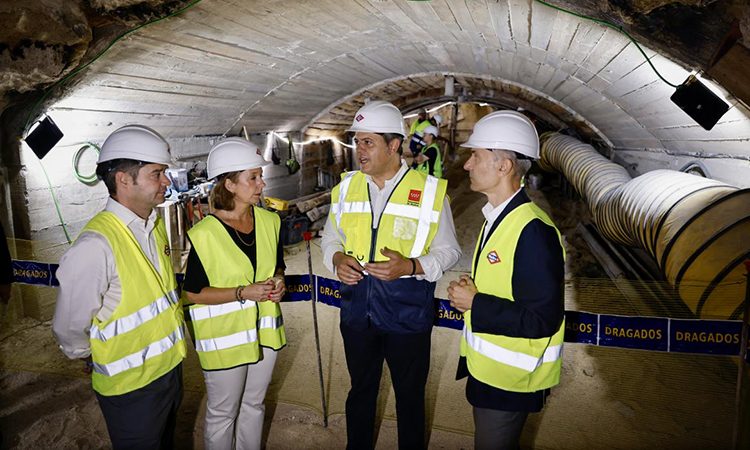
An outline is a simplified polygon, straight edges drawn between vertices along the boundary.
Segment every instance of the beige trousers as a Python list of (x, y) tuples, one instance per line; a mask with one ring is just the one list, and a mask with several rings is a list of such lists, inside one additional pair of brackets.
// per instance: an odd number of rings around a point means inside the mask
[(272, 375), (277, 355), (276, 351), (266, 348), (261, 348), (262, 358), (259, 362), (230, 369), (213, 371), (203, 371), (207, 394), (207, 405), (204, 432), (204, 442), (206, 450), (260, 450), (265, 409), (264, 400)]

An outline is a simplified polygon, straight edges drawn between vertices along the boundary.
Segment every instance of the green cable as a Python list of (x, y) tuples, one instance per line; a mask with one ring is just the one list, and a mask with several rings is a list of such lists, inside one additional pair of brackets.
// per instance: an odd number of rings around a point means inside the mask
[(48, 184), (48, 188), (53, 199), (54, 204), (68, 244), (71, 244), (72, 242), (66, 226), (62, 216), (58, 201), (52, 189), (52, 185), (48, 175), (44, 166), (41, 159), (37, 159), (41, 167)]
[(85, 69), (101, 57), (115, 44), (127, 36), (144, 27), (164, 20), (180, 14), (201, 2), (203, 0), (194, 0), (181, 9), (160, 18), (154, 19), (122, 33), (118, 36), (102, 50), (90, 61), (79, 67), (46, 89), (43, 94), (30, 110), (23, 129), (24, 131), (28, 128), (32, 115), (40, 105), (56, 87), (63, 85), (73, 77)]
[(620, 26), (615, 25), (607, 21), (584, 15), (550, 4), (542, 0), (535, 0), (539, 3), (554, 9), (574, 16), (592, 21), (599, 24), (616, 30), (623, 34), (633, 42), (637, 48), (644, 57), (646, 61), (661, 80), (673, 88), (677, 88), (680, 86), (669, 82), (660, 74), (636, 40), (624, 29)]
[(87, 142), (82, 146), (74, 153), (72, 162), (74, 175), (77, 180), (84, 184), (91, 185), (95, 184), (98, 179), (95, 171), (93, 174), (87, 175), (81, 175), (78, 169), (78, 165), (80, 161), (81, 156), (87, 149), (92, 148), (96, 150), (98, 155), (101, 151), (99, 146), (91, 142)]

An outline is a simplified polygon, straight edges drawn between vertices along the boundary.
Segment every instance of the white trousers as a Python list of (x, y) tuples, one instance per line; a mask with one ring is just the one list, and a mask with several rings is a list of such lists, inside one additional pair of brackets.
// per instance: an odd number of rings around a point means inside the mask
[(211, 371), (203, 371), (207, 392), (207, 405), (204, 432), (204, 442), (206, 450), (253, 450), (260, 449), (265, 409), (264, 400), (272, 375), (277, 355), (273, 349), (261, 348), (262, 359), (256, 363), (225, 370)]

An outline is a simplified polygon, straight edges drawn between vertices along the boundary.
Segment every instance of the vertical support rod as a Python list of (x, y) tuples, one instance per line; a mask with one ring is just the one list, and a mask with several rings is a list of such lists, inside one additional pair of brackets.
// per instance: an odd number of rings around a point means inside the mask
[(321, 402), (324, 427), (328, 427), (328, 418), (324, 384), (322, 361), (317, 313), (317, 290), (315, 286), (311, 254), (311, 248), (312, 232), (304, 232), (303, 237), (306, 243), (308, 262), (311, 299), (315, 340), (317, 355), (319, 380), (321, 397)]

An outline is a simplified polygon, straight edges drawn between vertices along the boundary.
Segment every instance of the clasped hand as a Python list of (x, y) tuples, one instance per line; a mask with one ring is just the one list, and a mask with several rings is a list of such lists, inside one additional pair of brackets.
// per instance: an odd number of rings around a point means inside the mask
[(280, 302), (283, 296), (286, 291), (283, 277), (272, 277), (260, 282), (251, 284), (243, 288), (241, 294), (242, 298), (257, 301), (270, 301), (276, 303)]
[(368, 274), (378, 279), (385, 281), (393, 280), (402, 276), (411, 274), (412, 268), (412, 264), (410, 260), (402, 255), (398, 252), (385, 247), (380, 252), (384, 256), (390, 259), (387, 261), (371, 263), (366, 263), (363, 268), (356, 259), (341, 252), (335, 254), (333, 260), (337, 276), (342, 283), (349, 285), (355, 285), (364, 277), (363, 272), (366, 270)]
[(451, 306), (463, 313), (470, 309), (471, 309), (474, 297), (478, 291), (473, 281), (469, 276), (464, 274), (460, 277), (458, 281), (451, 281), (447, 290)]

